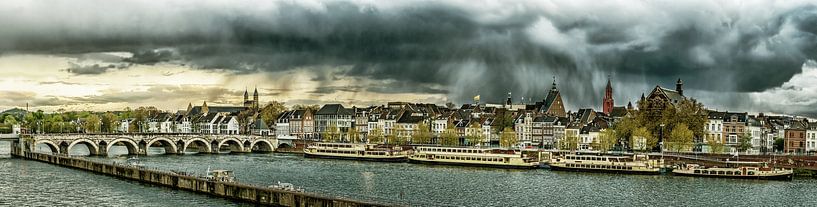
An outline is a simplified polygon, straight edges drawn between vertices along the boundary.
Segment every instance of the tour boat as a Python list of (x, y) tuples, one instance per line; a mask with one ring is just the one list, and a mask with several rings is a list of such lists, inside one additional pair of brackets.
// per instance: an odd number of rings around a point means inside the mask
[(212, 170), (208, 167), (206, 174), (203, 178), (210, 181), (223, 182), (235, 182), (235, 178), (233, 172), (229, 170)]
[(641, 154), (631, 156), (613, 156), (591, 155), (586, 155), (568, 154), (561, 156), (555, 156), (551, 158), (549, 165), (550, 169), (554, 170), (569, 171), (597, 172), (614, 173), (641, 174), (661, 174), (661, 169), (663, 165), (663, 159), (649, 159), (649, 156)]
[(373, 144), (336, 143), (314, 143), (304, 149), (304, 156), (308, 158), (319, 158), (342, 159), (390, 162), (402, 162), (407, 159), (408, 153), (400, 147), (386, 147)]
[(727, 167), (706, 167), (695, 164), (689, 164), (681, 165), (679, 169), (675, 169), (671, 172), (675, 175), (683, 176), (706, 177), (726, 178), (745, 179), (778, 180), (782, 180), (791, 181), (793, 176), (793, 169), (787, 169), (769, 167), (767, 163), (763, 162), (726, 162)]
[(283, 183), (279, 181), (278, 180), (277, 184), (271, 185), (267, 187), (270, 188), (288, 191), (297, 192), (304, 192), (304, 189), (300, 188), (297, 187), (290, 183)]
[(506, 149), (489, 149), (469, 148), (447, 147), (434, 147), (423, 146), (416, 147), (413, 155), (409, 156), (409, 162), (415, 163), (451, 165), (489, 167), (504, 168), (511, 168), (530, 169), (539, 167), (538, 157), (529, 156), (518, 150)]

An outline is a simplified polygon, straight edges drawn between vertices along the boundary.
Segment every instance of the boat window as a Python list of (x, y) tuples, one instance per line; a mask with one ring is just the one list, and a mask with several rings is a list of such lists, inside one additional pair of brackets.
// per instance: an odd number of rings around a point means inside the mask
[(718, 173), (716, 172), (718, 171), (710, 171), (709, 174), (713, 174), (713, 175)]
[(750, 171), (749, 170), (748, 175), (754, 175), (755, 174), (754, 171)]
[(718, 171), (718, 175), (724, 175), (725, 173), (725, 171)]
[(694, 173), (698, 174), (702, 171), (699, 170), (694, 170)]
[(708, 171), (706, 170), (701, 171), (702, 174), (708, 174)]
[(727, 170), (726, 175), (734, 175), (734, 172), (732, 171), (728, 171)]
[(741, 172), (739, 171), (735, 171), (734, 174), (737, 175), (741, 175)]

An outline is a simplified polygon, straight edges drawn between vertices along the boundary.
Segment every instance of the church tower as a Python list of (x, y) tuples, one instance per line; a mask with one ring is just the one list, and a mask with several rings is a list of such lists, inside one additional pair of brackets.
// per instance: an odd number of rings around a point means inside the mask
[(614, 105), (614, 101), (612, 95), (612, 89), (611, 82), (609, 76), (608, 77), (608, 81), (606, 86), (605, 93), (603, 99), (603, 113), (608, 114), (609, 116), (612, 111)]
[(259, 102), (259, 96), (258, 92), (257, 87), (254, 89), (253, 98), (253, 107), (256, 112), (258, 111), (260, 103)]
[(245, 87), (245, 92), (243, 97), (243, 101), (244, 107), (249, 107), (248, 104), (249, 99), (249, 95), (247, 90)]
[(683, 96), (684, 95), (683, 92), (683, 83), (681, 79), (679, 78), (676, 83), (676, 91), (677, 91), (679, 95)]

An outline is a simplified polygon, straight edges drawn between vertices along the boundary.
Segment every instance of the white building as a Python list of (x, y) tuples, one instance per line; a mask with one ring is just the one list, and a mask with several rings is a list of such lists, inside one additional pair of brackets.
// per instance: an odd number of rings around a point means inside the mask
[(723, 136), (723, 121), (725, 114), (724, 112), (710, 111), (708, 114), (708, 118), (705, 127), (705, 137), (703, 141), (706, 145), (702, 148), (702, 152), (710, 153), (711, 149), (708, 145), (710, 141), (714, 141), (717, 143), (724, 143)]
[(817, 152), (817, 124), (813, 123), (811, 123), (807, 131), (806, 132), (806, 152)]

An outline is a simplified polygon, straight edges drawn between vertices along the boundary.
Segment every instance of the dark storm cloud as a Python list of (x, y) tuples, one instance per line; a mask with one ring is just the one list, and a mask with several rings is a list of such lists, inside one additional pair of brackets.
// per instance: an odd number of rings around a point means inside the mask
[[(779, 86), (801, 71), (802, 64), (809, 59), (817, 59), (817, 7), (811, 2), (749, 2), (675, 1), (670, 3), (658, 1), (555, 1), (374, 1), (297, 1), (249, 2), (199, 1), (141, 2), (73, 1), (69, 3), (40, 2), (24, 5), (12, 5), (0, 10), (0, 33), (0, 50), (36, 53), (78, 53), (134, 50), (134, 56), (123, 61), (136, 64), (152, 64), (168, 61), (179, 61), (201, 69), (231, 70), (237, 73), (290, 70), (296, 68), (346, 68), (337, 73), (319, 73), (315, 80), (329, 81), (348, 76), (395, 82), (395, 87), (373, 87), (362, 89), (374, 92), (399, 93), (410, 91), (421, 93), (446, 93), (454, 102), (465, 102), (478, 92), (485, 100), (499, 102), (509, 90), (519, 97), (542, 99), (555, 74), (569, 106), (596, 106), (607, 74), (614, 74), (617, 96), (632, 100), (655, 84), (670, 85), (678, 78), (684, 78), (687, 89), (708, 92), (757, 92)], [(321, 88), (316, 93), (328, 92), (334, 88)], [(80, 12), (69, 8), (92, 8)], [(88, 69), (85, 73), (104, 71)], [(734, 104), (724, 99), (720, 104)], [(177, 5), (191, 6), (185, 10)]]
[(117, 67), (113, 65), (108, 65), (102, 66), (98, 64), (88, 65), (84, 66), (72, 63), (70, 68), (65, 69), (67, 72), (78, 75), (95, 75), (104, 73), (111, 69), (113, 69)]

